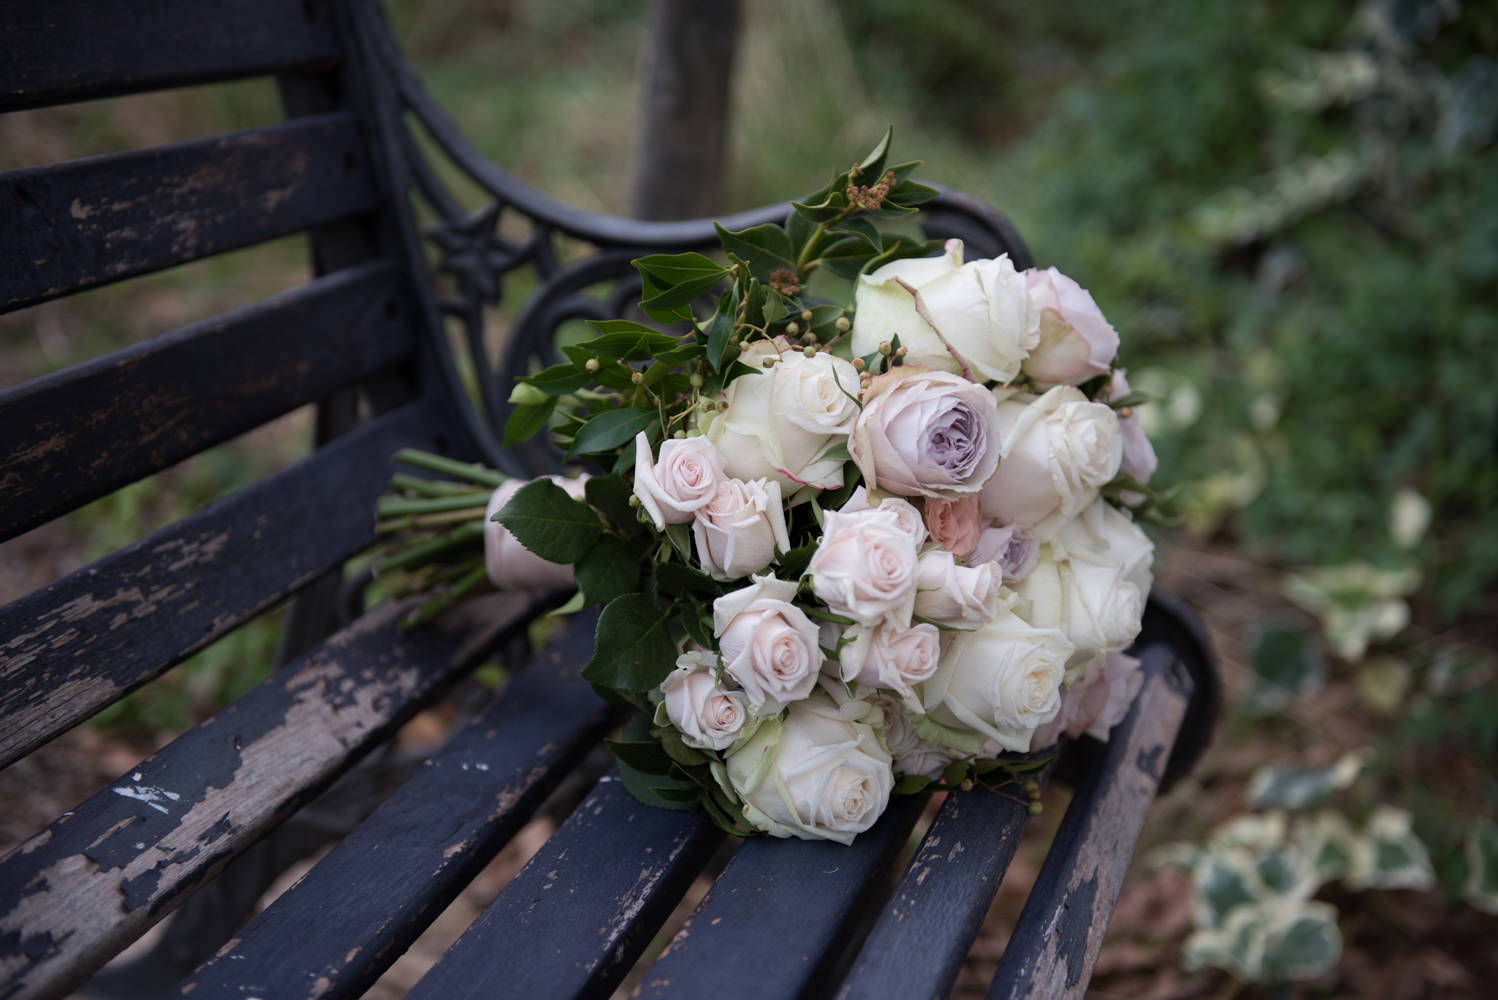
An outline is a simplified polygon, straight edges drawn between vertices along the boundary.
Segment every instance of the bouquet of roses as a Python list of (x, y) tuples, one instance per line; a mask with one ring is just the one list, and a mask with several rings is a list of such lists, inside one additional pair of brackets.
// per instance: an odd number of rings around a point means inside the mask
[(640, 710), (613, 747), (625, 784), (647, 803), (706, 810), (728, 831), (849, 841), (880, 817), (892, 793), (1010, 782), (1035, 794), (1035, 782), (1020, 778), (1063, 733), (1105, 738), (1139, 688), (1138, 662), (1122, 654), (1137, 634), (1151, 581), (1152, 546), (1132, 516), (1155, 499), (1147, 484), (1156, 459), (1136, 420), (1123, 371), (1112, 368), (1119, 339), (1085, 290), (1054, 269), (1017, 271), (1007, 256), (965, 262), (961, 240), (932, 244), (880, 228), (936, 194), (909, 177), (917, 164), (885, 165), (889, 136), (871, 155), (791, 210), (785, 223), (720, 234), (723, 256), (662, 254), (637, 260), (646, 323), (595, 321), (596, 337), (561, 349), (566, 359), (515, 385), (507, 442), (543, 433), (593, 474), (507, 482), (491, 471), (413, 453), (402, 457), (462, 482), (402, 476), (381, 504), (382, 527), (408, 546), (377, 567), (408, 572), (413, 586), (439, 588), (421, 617), (479, 586), (578, 588), (577, 603), (601, 605), (595, 653), (584, 674), (604, 696)]

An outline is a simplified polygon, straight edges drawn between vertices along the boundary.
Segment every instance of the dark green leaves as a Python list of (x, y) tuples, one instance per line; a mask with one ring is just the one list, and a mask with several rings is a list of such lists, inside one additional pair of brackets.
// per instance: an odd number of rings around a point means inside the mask
[(675, 614), (675, 605), (662, 609), (642, 594), (628, 594), (615, 599), (606, 606), (600, 616), (596, 632), (594, 656), (584, 670), (584, 678), (597, 685), (629, 692), (643, 692), (657, 687), (675, 666), (676, 650), (668, 626)]
[(771, 274), (778, 270), (796, 271), (795, 253), (790, 237), (784, 229), (775, 224), (765, 224), (746, 230), (731, 233), (720, 225), (715, 227), (724, 251), (748, 264), (752, 272), (763, 280), (768, 280)]
[(579, 428), (570, 450), (570, 455), (593, 454), (613, 450), (630, 441), (640, 432), (659, 422), (659, 412), (652, 408), (626, 407), (618, 409), (607, 410), (591, 418)]
[(689, 306), (694, 300), (710, 291), (731, 272), (700, 253), (683, 253), (671, 255), (660, 254), (640, 258), (632, 262), (642, 277), (645, 292), (640, 307), (651, 318), (665, 323), (690, 318)]
[(573, 563), (584, 555), (601, 537), (602, 527), (595, 514), (586, 506), (574, 500), (562, 489), (548, 479), (538, 479), (521, 488), (495, 516), (527, 549), (544, 559), (561, 564)]

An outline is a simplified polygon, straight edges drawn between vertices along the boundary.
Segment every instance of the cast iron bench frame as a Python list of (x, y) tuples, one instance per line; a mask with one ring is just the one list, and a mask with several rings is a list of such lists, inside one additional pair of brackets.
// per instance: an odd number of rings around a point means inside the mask
[[(290, 598), (284, 662), (272, 678), (62, 816), (0, 862), (0, 998), (64, 996), (504, 643), (512, 654), (557, 595), (493, 596), (412, 634), (397, 633), (393, 606), (367, 611), (339, 568), (373, 541), (372, 509), (398, 447), (434, 449), (530, 476), (557, 464), (545, 445), (499, 448), (509, 383), (552, 348), (561, 323), (622, 313), (640, 290), (627, 261), (643, 253), (714, 246), (710, 221), (648, 223), (574, 211), (514, 182), (465, 142), (404, 61), (376, 4), (362, 0), (162, 0), (147, 5), (0, 0), (0, 112), (200, 83), (275, 75), (289, 118), (268, 128), (0, 174), (0, 311), (10, 311), (273, 238), (306, 231), (316, 276), (299, 288), (0, 393), (0, 542), (298, 407), (318, 403), (318, 446), (311, 456), (0, 610), (0, 766), (10, 764), (273, 605)], [(592, 617), (575, 615), (502, 691), (293, 887), (177, 988), (191, 997), (349, 996), (364, 991), (516, 832), (619, 719), (577, 676), (591, 651)], [(640, 996), (942, 996), (952, 984), (1029, 817), (1023, 804), (982, 791), (948, 795), (902, 873), (890, 869), (922, 815), (923, 798), (902, 799), (854, 846), (758, 840), (742, 844), (640, 986)], [(607, 774), (411, 995), (609, 995), (723, 841), (705, 817), (638, 806)], [(1199, 626), (1174, 600), (1155, 594), (1138, 648), (1147, 676), (1137, 704), (1105, 748), (1082, 741), (1060, 763), (1079, 777), (1067, 812), (995, 978), (991, 997), (1081, 995), (1145, 814), (1158, 789), (1189, 768), (1207, 741), (1216, 704), (1216, 676)], [(1005, 219), (962, 195), (945, 191), (922, 216), (928, 235), (966, 239), (971, 256), (1030, 255)], [(484, 345), (485, 312), (518, 269), (537, 278), (497, 360)], [(467, 213), (421, 141), (494, 199)], [(479, 371), (480, 402), (468, 405), (458, 365)], [(724, 220), (730, 228), (781, 217), (777, 207)]]

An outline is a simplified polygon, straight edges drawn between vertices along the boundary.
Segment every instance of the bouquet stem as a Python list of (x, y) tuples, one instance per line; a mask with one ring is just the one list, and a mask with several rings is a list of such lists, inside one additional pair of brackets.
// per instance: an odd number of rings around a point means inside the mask
[(374, 568), (375, 575), (379, 576), (396, 569), (407, 569), (422, 566), (439, 558), (452, 550), (460, 548), (482, 539), (485, 524), (480, 520), (476, 522), (470, 521), (377, 563)]
[(403, 449), (396, 454), (395, 460), (408, 465), (451, 476), (492, 489), (497, 488), (511, 477), (476, 464), (462, 462), (414, 449)]

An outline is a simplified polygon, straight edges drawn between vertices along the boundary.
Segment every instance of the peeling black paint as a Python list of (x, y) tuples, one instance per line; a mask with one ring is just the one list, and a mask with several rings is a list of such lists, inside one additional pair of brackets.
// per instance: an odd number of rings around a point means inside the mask
[(1074, 988), (1080, 980), (1087, 962), (1089, 935), (1095, 924), (1095, 909), (1098, 886), (1098, 874), (1095, 870), (1089, 877), (1077, 885), (1070, 895), (1058, 921), (1054, 939), (1055, 952), (1064, 959), (1067, 969), (1067, 989)]
[(1141, 750), (1137, 758), (1137, 767), (1143, 772), (1158, 781), (1160, 777), (1159, 769), (1160, 765), (1160, 759), (1164, 752), (1164, 746), (1158, 744), (1152, 747)]

